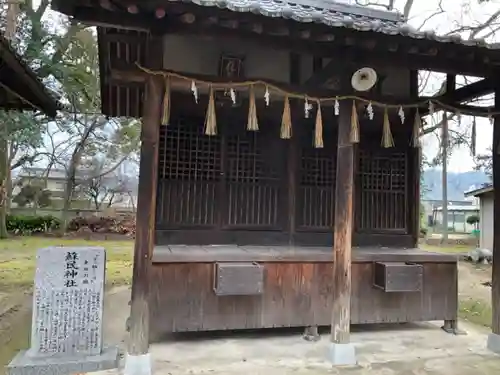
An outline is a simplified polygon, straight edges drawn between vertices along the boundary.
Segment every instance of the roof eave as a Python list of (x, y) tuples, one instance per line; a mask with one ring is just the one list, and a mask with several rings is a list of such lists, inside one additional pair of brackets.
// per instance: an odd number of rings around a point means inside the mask
[(493, 186), (488, 186), (478, 189), (477, 189), (467, 192), (464, 193), (464, 197), (477, 197), (494, 191), (494, 190)]
[(0, 55), (10, 69), (17, 73), (19, 79), (31, 89), (36, 98), (39, 103), (32, 103), (24, 100), (27, 105), (33, 109), (38, 109), (44, 112), (48, 116), (52, 118), (56, 117), (57, 111), (61, 108), (59, 103), (48, 93), (47, 89), (36, 75), (33, 70), (28, 67), (13, 50), (7, 40), (0, 34)]

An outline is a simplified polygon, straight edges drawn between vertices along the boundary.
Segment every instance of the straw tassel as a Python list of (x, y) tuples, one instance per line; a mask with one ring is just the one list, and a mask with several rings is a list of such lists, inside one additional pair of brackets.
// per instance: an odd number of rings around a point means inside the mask
[(415, 112), (415, 116), (414, 121), (412, 135), (411, 146), (416, 147), (414, 148), (420, 147), (420, 133), (422, 125), (421, 120), (420, 114), (418, 108), (417, 108)]
[(161, 124), (165, 126), (169, 125), (170, 115), (170, 77), (166, 75), (165, 80), (165, 91), (163, 101), (163, 110)]
[(352, 106), (351, 123), (350, 142), (353, 143), (359, 143), (360, 141), (359, 126), (359, 122), (355, 101), (353, 101)]
[(205, 120), (205, 135), (209, 135), (210, 136), (216, 135), (217, 130), (216, 121), (216, 117), (214, 97), (213, 89), (210, 85), (209, 94), (209, 99)]
[(314, 144), (315, 148), (322, 148), (324, 147), (323, 140), (323, 125), (321, 109), (321, 105), (319, 101), (318, 102), (317, 111), (315, 125), (315, 133)]
[(384, 111), (383, 130), (382, 141), (381, 143), (382, 147), (387, 148), (394, 147), (394, 142), (390, 127), (389, 117), (387, 108), (386, 107)]
[(476, 130), (476, 117), (473, 117), (472, 129), (471, 134), (471, 150), (472, 156), (476, 156), (476, 139), (477, 135)]
[(249, 110), (248, 115), (247, 130), (250, 131), (257, 131), (259, 130), (257, 114), (254, 87), (252, 84), (249, 89)]
[(290, 107), (289, 98), (290, 97), (286, 96), (284, 102), (284, 106), (281, 125), (280, 136), (283, 139), (290, 139), (292, 134), (291, 112)]

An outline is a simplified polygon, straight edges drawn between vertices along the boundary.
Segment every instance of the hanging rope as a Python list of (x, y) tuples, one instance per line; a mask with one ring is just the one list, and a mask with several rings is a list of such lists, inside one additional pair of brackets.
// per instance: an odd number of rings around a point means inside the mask
[[(157, 71), (148, 69), (136, 62), (136, 65), (139, 69), (148, 74), (174, 78), (187, 81), (191, 84), (193, 81), (200, 85), (205, 85), (216, 89), (247, 88), (252, 85), (260, 85), (266, 87), (268, 92), (272, 90), (284, 96), (288, 96), (289, 99), (294, 98), (303, 100), (306, 98), (310, 101), (314, 101), (323, 103), (328, 102), (334, 103), (341, 100), (354, 100), (365, 103), (372, 103), (372, 105), (388, 109), (393, 108), (401, 109), (412, 108), (418, 108), (423, 107), (427, 104), (433, 113), (435, 105), (450, 112), (459, 112), (463, 114), (474, 116), (483, 116), (484, 112), (460, 108), (456, 108), (437, 99), (425, 99), (412, 103), (388, 104), (354, 95), (349, 95), (329, 97), (323, 97), (313, 96), (286, 90), (262, 80), (251, 80), (239, 82), (217, 82), (199, 79), (174, 72), (161, 70)], [(490, 112), (488, 116), (493, 116), (500, 115), (500, 112)]]

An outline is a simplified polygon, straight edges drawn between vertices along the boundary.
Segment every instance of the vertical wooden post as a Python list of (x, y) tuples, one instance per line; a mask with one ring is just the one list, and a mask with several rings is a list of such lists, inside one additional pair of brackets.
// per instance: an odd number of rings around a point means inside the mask
[[(500, 217), (500, 116), (495, 116), (493, 130), (492, 158), (493, 160), (493, 177), (494, 199), (494, 213), (493, 218), (494, 222), (493, 253), (492, 286), (492, 332), (488, 338), (488, 348), (493, 351), (500, 354), (500, 219), (496, 219)], [(500, 86), (497, 82), (495, 93), (495, 111), (500, 111)]]
[(351, 286), (351, 253), (353, 210), (353, 181), (354, 159), (354, 147), (350, 141), (351, 121), (351, 103), (343, 100), (340, 105), (340, 111), (338, 119), (338, 142), (336, 176), (335, 205), (333, 236), (334, 243), (333, 248), (334, 255), (333, 272), (333, 305), (331, 331), (331, 359), (334, 365), (356, 364), (354, 348), (350, 343), (350, 308)]
[[(409, 231), (412, 236), (412, 246), (416, 248), (418, 244), (420, 232), (420, 207), (421, 203), (420, 198), (421, 160), (421, 148), (411, 146), (413, 131), (413, 122), (416, 110), (413, 110), (410, 117), (411, 121), (411, 126), (408, 131), (410, 162), (409, 186), (411, 187), (410, 193), (409, 208)], [(419, 95), (418, 90), (418, 71), (413, 69), (410, 73), (410, 97), (414, 100), (418, 100)]]
[(143, 110), (143, 119), (141, 137), (140, 170), (138, 193), (138, 201), (136, 219), (136, 237), (134, 251), (134, 258), (131, 309), (129, 325), (130, 329), (130, 335), (128, 345), (128, 356), (125, 368), (125, 375), (149, 375), (151, 371), (150, 359), (146, 356), (149, 350), (149, 276), (151, 266), (151, 257), (154, 245), (154, 238), (157, 180), (159, 130), (161, 118), (161, 103), (163, 83), (160, 77), (150, 75), (146, 82), (146, 89)]
[[(297, 177), (297, 165), (298, 157), (299, 137), (293, 133), (297, 128), (295, 130), (292, 122), (292, 138), (287, 141), (288, 152), (287, 163), (287, 171), (288, 177), (287, 181), (288, 191), (288, 195), (287, 199), (288, 203), (288, 219), (289, 245), (293, 246), (295, 242), (296, 222), (297, 189), (298, 180)], [(300, 84), (301, 76), (301, 58), (299, 54), (291, 52), (289, 56), (290, 72), (289, 79), (291, 84)], [(292, 109), (294, 112), (297, 107), (297, 100), (291, 100)]]
[[(442, 231), (441, 244), (445, 245), (448, 240), (448, 192), (447, 179), (448, 155), (449, 144), (448, 121), (446, 112), (443, 112), (442, 122), (441, 126), (442, 134), (442, 205)], [(448, 74), (445, 82), (447, 94), (451, 94), (455, 90), (456, 84), (456, 75)]]

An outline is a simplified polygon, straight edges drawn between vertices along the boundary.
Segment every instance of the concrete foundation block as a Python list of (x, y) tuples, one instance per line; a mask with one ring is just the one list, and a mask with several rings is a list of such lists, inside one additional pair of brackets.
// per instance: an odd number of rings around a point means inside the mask
[(114, 369), (118, 367), (119, 363), (119, 352), (117, 347), (104, 347), (100, 355), (82, 355), (69, 357), (60, 355), (48, 356), (30, 356), (28, 350), (20, 351), (6, 367), (6, 371), (7, 375), (71, 375), (81, 373), (86, 373)]
[(330, 343), (329, 352), (329, 359), (333, 366), (353, 366), (357, 364), (355, 352), (355, 347), (352, 343), (344, 344)]
[(127, 353), (125, 360), (124, 375), (152, 375), (152, 361), (150, 353), (145, 354), (141, 355), (131, 355)]
[(500, 335), (499, 335), (492, 333), (490, 334), (489, 334), (487, 342), (487, 348), (493, 352), (499, 354), (500, 354)]

